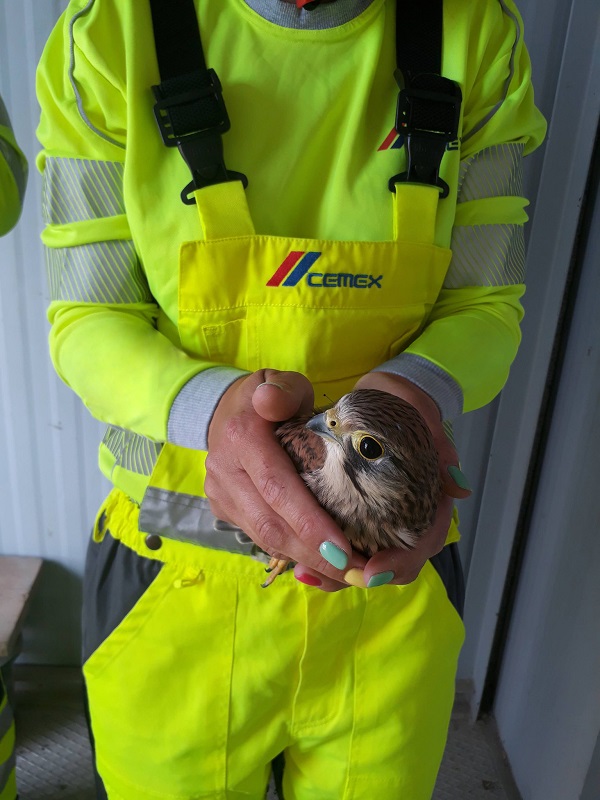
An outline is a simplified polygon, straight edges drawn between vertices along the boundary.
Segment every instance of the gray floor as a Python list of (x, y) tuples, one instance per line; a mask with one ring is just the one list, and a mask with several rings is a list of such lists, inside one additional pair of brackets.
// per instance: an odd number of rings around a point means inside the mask
[[(15, 670), (15, 688), (17, 708), (17, 776), (20, 800), (94, 800), (91, 758), (81, 700), (81, 687), (78, 672), (70, 669), (34, 667), (20, 667)], [(492, 722), (480, 722), (474, 725), (469, 722), (466, 703), (459, 695), (452, 720), (448, 744), (433, 800), (519, 800), (509, 771), (504, 763)]]

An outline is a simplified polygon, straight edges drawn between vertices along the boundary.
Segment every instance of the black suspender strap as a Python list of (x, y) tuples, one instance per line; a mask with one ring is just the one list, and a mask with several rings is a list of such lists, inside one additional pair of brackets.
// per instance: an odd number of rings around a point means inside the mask
[(457, 138), (462, 94), (457, 83), (441, 76), (443, 36), (443, 0), (396, 0), (396, 49), (397, 69), (395, 74), (400, 90), (397, 109), (396, 132), (404, 134), (407, 153), (407, 171), (391, 178), (389, 182), (390, 191), (395, 191), (395, 184), (401, 182), (422, 183), (437, 186), (441, 191), (441, 199), (448, 195), (448, 186), (439, 176), (439, 170), (446, 146)]
[[(215, 70), (207, 68), (202, 47), (194, 0), (149, 0), (150, 4), (161, 83), (152, 87), (156, 102), (154, 110), (163, 141), (169, 147), (178, 147), (192, 174), (192, 181), (182, 191), (182, 201), (191, 205), (196, 201), (189, 196), (194, 190), (220, 182), (241, 180), (246, 187), (248, 183), (245, 175), (226, 169), (221, 135), (231, 128), (220, 83)], [(448, 186), (439, 176), (439, 169), (447, 145), (457, 138), (461, 103), (461, 91), (457, 83), (441, 76), (443, 25), (443, 0), (396, 0), (396, 43), (397, 65), (395, 76), (400, 88), (396, 119), (396, 130), (405, 136), (407, 155), (407, 171), (389, 179), (389, 189), (395, 192), (395, 184), (403, 182), (422, 183), (439, 187), (442, 198), (448, 196)]]
[(227, 170), (224, 162), (222, 136), (231, 126), (222, 94), (221, 84), (215, 71), (207, 68), (202, 47), (196, 12), (193, 0), (150, 0), (152, 19), (161, 83), (152, 87), (156, 101), (154, 111), (163, 141), (169, 147), (177, 146), (192, 174), (192, 181), (181, 192), (183, 203), (194, 204), (195, 200), (189, 196), (194, 190), (217, 183), (240, 179), (246, 187), (247, 179), (245, 175)]

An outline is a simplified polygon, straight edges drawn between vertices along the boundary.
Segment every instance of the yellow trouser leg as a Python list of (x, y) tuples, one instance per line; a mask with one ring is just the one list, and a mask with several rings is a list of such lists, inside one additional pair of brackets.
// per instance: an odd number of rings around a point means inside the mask
[[(371, 590), (352, 588), (331, 595), (298, 583), (289, 572), (279, 577), (274, 587), (263, 591), (264, 566), (248, 558), (164, 539), (159, 550), (146, 550), (130, 510), (116, 508), (107, 516), (105, 541), (92, 543), (92, 548), (110, 548), (117, 581), (103, 573), (103, 589), (111, 600), (153, 561), (163, 565), (134, 605), (99, 644), (84, 666), (99, 770), (111, 800), (190, 800), (197, 798), (263, 800), (271, 759), (283, 750), (286, 756), (284, 783), (287, 800), (399, 800), (429, 800), (443, 751), (452, 702), (456, 663), (463, 636), (462, 624), (435, 569), (428, 563), (417, 581), (406, 587), (386, 586)], [(131, 581), (120, 567), (121, 563), (131, 570)]]

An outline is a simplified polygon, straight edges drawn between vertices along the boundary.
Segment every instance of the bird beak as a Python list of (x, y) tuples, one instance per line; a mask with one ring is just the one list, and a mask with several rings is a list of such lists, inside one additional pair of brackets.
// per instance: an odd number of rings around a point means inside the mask
[(314, 433), (322, 438), (337, 441), (337, 439), (335, 435), (326, 423), (326, 413), (322, 413), (313, 417), (306, 423), (306, 427)]

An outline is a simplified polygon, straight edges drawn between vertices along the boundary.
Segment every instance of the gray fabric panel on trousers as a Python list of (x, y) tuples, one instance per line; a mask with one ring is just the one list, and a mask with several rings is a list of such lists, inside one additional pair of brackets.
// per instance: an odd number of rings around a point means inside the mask
[(91, 655), (117, 627), (136, 604), (150, 586), (162, 568), (162, 562), (140, 556), (111, 536), (109, 530), (106, 530), (103, 540), (99, 543), (92, 539), (89, 543), (84, 576), (84, 588), (82, 622), (82, 643), (83, 663), (87, 660)]
[(462, 619), (464, 613), (465, 591), (465, 586), (464, 577), (460, 555), (457, 542), (445, 546), (441, 552), (430, 559), (432, 564), (438, 573), (446, 589), (450, 601)]

